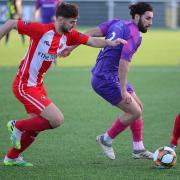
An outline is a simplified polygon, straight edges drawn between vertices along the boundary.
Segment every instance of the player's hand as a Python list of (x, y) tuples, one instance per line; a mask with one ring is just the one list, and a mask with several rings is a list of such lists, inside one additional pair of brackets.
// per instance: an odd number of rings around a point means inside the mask
[(121, 91), (121, 95), (123, 99), (123, 100), (126, 104), (130, 104), (132, 101), (131, 95), (126, 91)]
[(111, 40), (109, 45), (112, 46), (116, 46), (122, 43), (123, 44), (127, 44), (127, 41), (123, 39), (119, 38), (116, 39), (112, 41)]
[(57, 56), (62, 57), (66, 57), (70, 55), (72, 51), (73, 50), (71, 46), (68, 46)]

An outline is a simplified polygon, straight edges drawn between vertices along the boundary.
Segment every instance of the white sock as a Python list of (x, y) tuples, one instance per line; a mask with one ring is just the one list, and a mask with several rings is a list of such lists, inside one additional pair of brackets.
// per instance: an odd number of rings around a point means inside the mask
[(109, 136), (107, 132), (103, 135), (104, 137), (104, 141), (108, 144), (112, 144), (113, 139)]
[(133, 140), (133, 150), (141, 150), (145, 149), (143, 142), (143, 141), (134, 142)]

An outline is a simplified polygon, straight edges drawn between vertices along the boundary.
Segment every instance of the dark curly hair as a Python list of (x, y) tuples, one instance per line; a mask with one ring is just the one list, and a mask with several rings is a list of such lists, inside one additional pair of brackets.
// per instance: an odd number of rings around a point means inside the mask
[(79, 14), (79, 8), (76, 4), (72, 4), (63, 2), (64, 3), (62, 3), (57, 7), (56, 12), (56, 17), (61, 16), (65, 18), (77, 18)]
[(149, 3), (144, 2), (140, 2), (133, 4), (129, 5), (130, 13), (130, 14), (134, 20), (135, 14), (142, 15), (147, 11), (151, 11), (152, 13), (153, 9), (152, 7)]

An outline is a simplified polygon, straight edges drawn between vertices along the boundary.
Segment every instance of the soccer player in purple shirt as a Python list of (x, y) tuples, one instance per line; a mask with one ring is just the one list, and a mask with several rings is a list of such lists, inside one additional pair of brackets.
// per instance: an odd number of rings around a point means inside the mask
[(43, 24), (47, 24), (53, 22), (53, 18), (55, 17), (55, 12), (57, 4), (58, 5), (63, 1), (61, 0), (36, 0), (36, 6), (34, 15), (36, 19), (39, 13), (39, 9), (40, 11), (41, 17), (41, 21)]
[[(153, 9), (150, 4), (143, 2), (137, 2), (139, 3), (129, 5), (130, 13), (133, 19), (130, 21), (125, 21), (117, 19), (112, 20), (102, 23), (98, 27), (91, 29), (85, 33), (91, 36), (100, 37), (105, 37), (106, 39), (113, 40), (117, 38), (121, 38), (125, 39), (128, 43), (124, 45), (121, 44), (117, 46), (113, 47), (107, 46), (101, 50), (97, 58), (96, 64), (92, 70), (92, 86), (96, 93), (114, 106), (122, 110), (124, 113), (117, 118), (112, 125), (104, 134), (97, 136), (96, 140), (98, 142), (106, 156), (111, 159), (115, 159), (115, 154), (112, 145), (113, 140), (121, 133), (127, 128), (130, 127), (132, 134), (133, 146), (133, 150), (132, 157), (136, 159), (152, 159), (152, 153), (145, 149), (143, 141), (143, 137), (142, 133), (143, 129), (143, 124), (142, 113), (143, 107), (142, 103), (136, 94), (132, 86), (128, 81), (128, 75), (129, 65), (131, 61), (133, 55), (137, 50), (141, 43), (142, 38), (139, 32), (146, 33), (148, 29), (152, 24), (153, 14)], [(68, 56), (75, 47), (69, 47), (62, 52), (63, 57)]]
[(127, 128), (130, 127), (132, 134), (133, 145), (133, 149), (132, 158), (139, 159), (143, 158), (148, 159), (152, 159), (152, 153), (145, 149), (143, 142), (143, 138), (142, 134), (143, 128), (143, 124), (142, 113), (143, 107), (142, 103), (136, 94), (132, 86), (128, 81), (128, 75), (129, 65), (132, 59), (132, 57), (137, 50), (141, 43), (142, 38), (139, 32), (146, 33), (148, 29), (152, 24), (153, 14), (153, 9), (150, 4), (143, 2), (137, 2), (139, 3), (129, 5), (130, 13), (133, 19), (130, 21), (125, 21), (117, 19), (111, 20), (103, 23), (99, 25), (99, 27), (90, 30), (85, 33), (91, 36), (103, 36), (107, 39), (114, 40), (112, 39), (121, 38), (126, 39), (128, 43), (124, 45), (121, 44), (115, 47), (108, 46), (102, 49), (99, 54), (95, 65), (92, 70), (92, 86), (96, 93), (110, 103), (125, 112), (117, 118), (112, 125), (104, 134), (97, 136), (96, 139), (106, 156), (111, 159), (115, 159), (115, 154), (112, 145), (113, 140), (121, 133)]

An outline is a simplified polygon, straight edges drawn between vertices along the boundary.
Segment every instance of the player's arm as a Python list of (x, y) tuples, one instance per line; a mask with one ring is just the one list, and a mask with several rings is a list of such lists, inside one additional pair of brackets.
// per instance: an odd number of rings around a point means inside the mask
[[(93, 37), (104, 37), (104, 36), (100, 28), (99, 27), (95, 27), (95, 28), (90, 29), (83, 33), (86, 35)], [(70, 46), (65, 49), (61, 54), (61, 57), (65, 57), (69, 56), (72, 51), (79, 46), (77, 45), (73, 45), (75, 46)]]
[(4, 35), (5, 35), (13, 29), (17, 29), (17, 26), (18, 20), (8, 20), (5, 24), (0, 27), (0, 41), (2, 39)]
[(16, 0), (15, 2), (16, 10), (17, 8), (16, 16), (17, 14), (17, 19), (22, 17), (22, 0)]
[(129, 65), (129, 61), (126, 60), (121, 58), (119, 64), (119, 70), (118, 68), (119, 74), (119, 79), (121, 87), (121, 94), (124, 101), (128, 104), (132, 101), (131, 98), (130, 94), (127, 92), (126, 87), (128, 76)]
[(84, 34), (88, 35), (92, 37), (104, 37), (104, 36), (100, 28), (99, 27), (95, 27), (95, 28), (90, 29), (84, 33)]
[(116, 46), (120, 44), (120, 43), (125, 44), (127, 44), (127, 41), (123, 39), (119, 38), (116, 39), (112, 41), (107, 39), (102, 39), (94, 37), (92, 37), (90, 36), (86, 44), (87, 45), (92, 47), (103, 48), (106, 46)]
[[(112, 41), (107, 39), (105, 40), (106, 39), (102, 39), (94, 37), (89, 36), (89, 38), (86, 44), (84, 44), (92, 47), (103, 48), (106, 46), (116, 46), (120, 44), (120, 43), (125, 44), (127, 44), (127, 41), (123, 39), (119, 38), (116, 39)], [(72, 51), (78, 46), (77, 45), (73, 46), (66, 47), (65, 51), (64, 49), (63, 51), (59, 57), (64, 57), (69, 56)]]
[(39, 18), (40, 14), (40, 8), (42, 5), (40, 0), (36, 0), (35, 9), (33, 14), (33, 18), (36, 20)]

